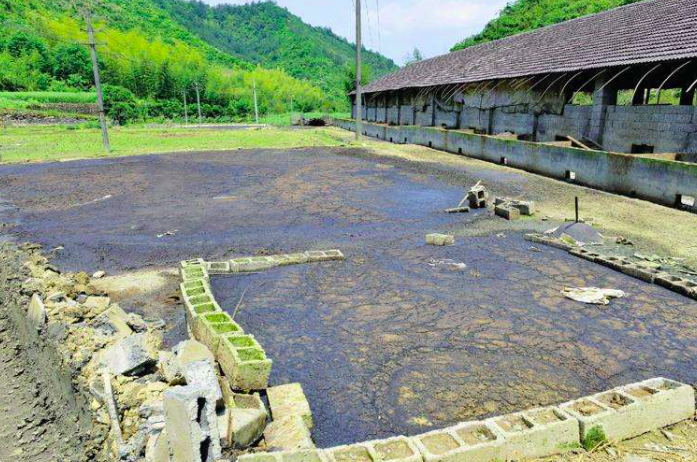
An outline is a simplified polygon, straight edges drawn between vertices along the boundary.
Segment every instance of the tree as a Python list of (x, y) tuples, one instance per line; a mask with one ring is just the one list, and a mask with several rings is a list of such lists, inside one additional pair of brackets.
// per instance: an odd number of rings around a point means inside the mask
[[(350, 65), (346, 67), (344, 73), (344, 80), (343, 84), (345, 92), (347, 95), (356, 90), (356, 65)], [(371, 80), (372, 74), (372, 69), (367, 65), (363, 62), (362, 66), (361, 85), (364, 86), (368, 84)]]
[(414, 48), (413, 52), (412, 53), (408, 53), (405, 57), (405, 65), (410, 65), (423, 60), (423, 56), (421, 52), (418, 48)]
[(64, 44), (57, 47), (54, 52), (53, 73), (54, 77), (60, 80), (66, 81), (70, 80), (77, 81), (90, 81), (92, 77), (92, 68), (90, 58), (88, 53), (84, 46), (77, 44)]

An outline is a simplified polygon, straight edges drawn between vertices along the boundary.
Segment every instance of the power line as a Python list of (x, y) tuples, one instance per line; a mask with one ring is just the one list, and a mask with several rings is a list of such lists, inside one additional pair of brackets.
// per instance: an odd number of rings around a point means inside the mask
[[(372, 32), (372, 26), (370, 16), (370, 10), (368, 4), (368, 0), (364, 0), (365, 7), (367, 20), (368, 24), (368, 28), (370, 40), (371, 45), (374, 46), (374, 42)], [(359, 1), (361, 0), (356, 0)]]
[(380, 11), (379, 0), (376, 0), (376, 11), (377, 19), (378, 39), (378, 50), (382, 55), (381, 38), (381, 34), (380, 15)]

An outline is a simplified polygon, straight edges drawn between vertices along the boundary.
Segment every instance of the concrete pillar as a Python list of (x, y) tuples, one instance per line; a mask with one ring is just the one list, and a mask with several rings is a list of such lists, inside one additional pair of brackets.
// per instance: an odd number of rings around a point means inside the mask
[(401, 125), (402, 123), (402, 103), (403, 105), (402, 96), (402, 91), (398, 89), (397, 94), (397, 104), (398, 108), (397, 115), (397, 125)]
[(591, 112), (590, 128), (589, 133), (589, 139), (602, 146), (608, 107), (617, 105), (617, 98), (618, 90), (613, 84), (603, 87), (607, 81), (603, 78), (598, 78), (595, 83), (595, 90), (593, 94), (593, 104)]
[(431, 100), (431, 126), (435, 126), (436, 124), (436, 90), (434, 90)]

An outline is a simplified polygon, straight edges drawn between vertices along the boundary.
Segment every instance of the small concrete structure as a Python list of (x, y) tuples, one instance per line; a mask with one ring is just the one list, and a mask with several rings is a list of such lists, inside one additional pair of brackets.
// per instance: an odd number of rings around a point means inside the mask
[(265, 353), (255, 340), (252, 346), (237, 346), (240, 340), (254, 339), (249, 336), (238, 337), (234, 336), (227, 336), (220, 342), (220, 346), (217, 352), (217, 357), (221, 368), (230, 381), (232, 388), (236, 390), (262, 390), (268, 388), (268, 380), (272, 365), (272, 361), (266, 357)]
[(267, 453), (255, 453), (242, 455), (238, 457), (238, 462), (330, 462), (327, 452), (317, 448), (294, 451), (277, 452)]
[(382, 440), (370, 441), (364, 444), (369, 448), (371, 453), (374, 457), (375, 462), (424, 462), (421, 454), (412, 439), (403, 436), (399, 436)]
[(310, 449), (315, 447), (309, 430), (305, 424), (302, 417), (296, 414), (292, 414), (277, 420), (275, 420), (267, 426), (264, 432), (264, 438), (268, 447), (288, 451), (304, 449)]
[(241, 327), (231, 319), (227, 313), (221, 311), (195, 317), (191, 326), (191, 330), (195, 338), (204, 345), (209, 348), (212, 353), (217, 357), (217, 353), (221, 335), (226, 334), (242, 334), (244, 333)]
[(442, 234), (434, 233), (426, 235), (426, 244), (436, 246), (447, 246), (454, 245), (455, 241), (454, 236)]
[(515, 220), (519, 220), (521, 216), (520, 211), (516, 208), (515, 208), (508, 204), (502, 204), (495, 207), (495, 215), (510, 221)]
[(270, 408), (272, 416), (275, 420), (279, 420), (290, 415), (299, 415), (303, 420), (308, 429), (313, 429), (313, 423), (312, 414), (309, 403), (304, 394), (301, 383), (292, 383), (268, 388), (267, 393)]
[(224, 434), (221, 433), (221, 437), (226, 440), (229, 446), (241, 449), (249, 447), (255, 443), (262, 437), (266, 424), (268, 413), (261, 399), (258, 394), (247, 395), (243, 394), (233, 394), (232, 402), (228, 403), (229, 407), (229, 418), (228, 433)]

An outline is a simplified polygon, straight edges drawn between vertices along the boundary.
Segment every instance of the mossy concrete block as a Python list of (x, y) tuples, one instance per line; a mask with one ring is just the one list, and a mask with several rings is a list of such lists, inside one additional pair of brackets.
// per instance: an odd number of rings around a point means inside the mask
[(364, 443), (371, 448), (373, 453), (376, 458), (375, 462), (423, 462), (423, 457), (416, 446), (411, 439), (403, 436), (391, 438)]
[(490, 419), (489, 422), (503, 435), (504, 439), (500, 455), (505, 460), (520, 460), (544, 457), (561, 453), (580, 445), (579, 422), (558, 408), (548, 407), (523, 412)]
[(345, 258), (341, 251), (337, 250), (331, 250), (327, 251), (311, 251), (307, 252), (308, 262), (337, 261), (344, 260)]
[(368, 444), (359, 443), (355, 444), (335, 447), (325, 450), (330, 461), (331, 462), (378, 462), (378, 456), (372, 446)]
[(575, 256), (586, 260), (594, 263), (596, 259), (603, 256), (600, 254), (586, 249), (580, 248), (572, 248), (569, 252), (570, 254)]
[(228, 378), (233, 389), (238, 390), (262, 390), (268, 388), (268, 379), (271, 371), (272, 361), (267, 358), (263, 350), (260, 346), (244, 347), (236, 347), (228, 340), (224, 342), (220, 342), (220, 347), (217, 352), (217, 358), (224, 373)]
[(302, 417), (298, 415), (290, 415), (279, 420), (275, 420), (268, 425), (264, 431), (264, 440), (269, 448), (274, 448), (285, 451), (291, 451), (314, 448), (315, 446), (309, 430), (303, 421)]
[(294, 451), (287, 451), (268, 453), (258, 453), (242, 455), (238, 457), (238, 462), (330, 462), (327, 452), (321, 449), (313, 448)]
[(184, 288), (185, 289), (208, 288), (210, 291), (209, 281), (205, 279), (195, 279), (184, 282), (180, 285), (180, 289), (184, 292)]
[(217, 275), (230, 273), (230, 264), (229, 260), (224, 262), (208, 262), (204, 265), (209, 274), (217, 274)]
[(192, 266), (180, 269), (180, 273), (181, 277), (184, 282), (200, 279), (208, 280), (209, 276), (207, 271), (204, 265), (198, 266)]
[(305, 251), (300, 253), (296, 253), (288, 254), (289, 260), (282, 263), (283, 266), (289, 265), (300, 264), (304, 264), (309, 262), (309, 256)]
[(577, 247), (573, 245), (564, 242), (558, 239), (552, 238), (547, 237), (540, 234), (526, 234), (524, 237), (526, 241), (534, 242), (535, 243), (549, 246), (563, 250), (567, 252)]
[(685, 420), (694, 416), (695, 408), (695, 392), (690, 386), (662, 378), (655, 378), (647, 381), (621, 387), (561, 405), (560, 408), (579, 421), (581, 438), (584, 441), (588, 433), (594, 427), (600, 427), (610, 441), (619, 441), (635, 437), (653, 430)]
[(194, 338), (209, 348), (212, 353), (218, 358), (217, 350), (220, 336), (224, 334), (239, 333), (243, 333), (242, 328), (230, 318), (229, 314), (222, 312), (206, 314), (194, 318), (192, 325), (192, 332)]
[(425, 462), (488, 462), (498, 459), (504, 460), (501, 456), (504, 439), (501, 433), (487, 422), (468, 422), (442, 430), (434, 431), (411, 438), (422, 454)]
[(693, 291), (697, 290), (697, 283), (682, 277), (675, 276), (664, 273), (661, 273), (655, 277), (655, 283), (677, 293), (690, 297)]
[(442, 234), (434, 233), (426, 235), (426, 244), (436, 246), (447, 246), (454, 245), (455, 241), (454, 236)]
[(292, 383), (290, 384), (282, 385), (268, 388), (267, 393), (271, 412), (274, 419), (280, 419), (290, 415), (300, 415), (308, 429), (313, 429), (313, 422), (311, 408), (300, 383)]

